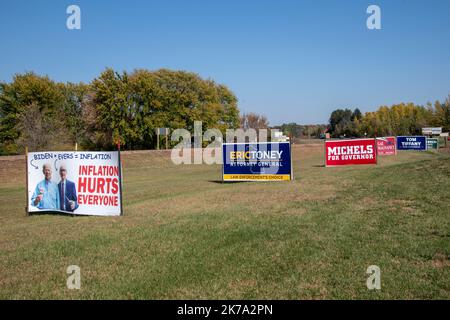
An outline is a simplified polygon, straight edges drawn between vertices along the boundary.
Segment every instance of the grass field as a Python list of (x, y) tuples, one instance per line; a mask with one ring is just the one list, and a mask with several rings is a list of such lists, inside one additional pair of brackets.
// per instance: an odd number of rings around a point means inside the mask
[[(80, 299), (92, 298), (159, 299), (406, 299), (450, 299), (450, 155), (427, 152), (401, 152), (398, 156), (381, 158), (377, 166), (323, 168), (323, 145), (294, 146), (295, 182), (242, 183), (222, 184), (220, 180), (221, 167), (204, 165), (174, 166), (166, 152), (149, 152), (124, 154), (124, 217), (76, 217), (53, 215), (25, 216), (24, 160), (0, 160), (0, 298), (7, 299)], [(74, 264), (81, 267), (81, 290), (69, 290), (66, 286), (66, 267)], [(374, 264), (381, 268), (381, 290), (368, 290), (366, 286), (366, 268)]]

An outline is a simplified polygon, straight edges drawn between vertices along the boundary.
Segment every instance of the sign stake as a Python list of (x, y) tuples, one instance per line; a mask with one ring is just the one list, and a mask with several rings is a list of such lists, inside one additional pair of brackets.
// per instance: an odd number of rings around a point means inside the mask
[(291, 138), (289, 142), (290, 146), (290, 158), (291, 174), (291, 181), (295, 180), (294, 179), (294, 176), (293, 171), (294, 173), (293, 166), (293, 151)]
[(122, 169), (121, 154), (120, 137), (117, 145), (118, 149), (118, 153), (119, 173), (120, 188), (120, 192), (119, 196), (120, 200), (120, 216), (123, 216), (123, 212), (122, 193), (123, 186), (122, 175)]
[(28, 183), (29, 185), (28, 178), (28, 148), (26, 145), (25, 150), (25, 164), (26, 182), (26, 186), (25, 190), (26, 202), (25, 211), (27, 216), (30, 216), (30, 213), (28, 207)]
[(158, 128), (157, 137), (157, 150), (159, 150), (159, 130)]
[(374, 139), (375, 153), (376, 161), (375, 165), (378, 165), (378, 144), (376, 135)]

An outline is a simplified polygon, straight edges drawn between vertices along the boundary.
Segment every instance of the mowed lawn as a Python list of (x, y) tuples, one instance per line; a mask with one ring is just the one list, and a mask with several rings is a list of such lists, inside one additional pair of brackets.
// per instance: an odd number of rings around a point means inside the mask
[[(378, 166), (323, 167), (323, 144), (294, 146), (295, 182), (220, 183), (221, 167), (204, 165), (173, 165), (167, 153), (153, 152), (123, 154), (124, 174), (124, 217), (75, 217), (55, 215), (25, 216), (25, 189), (24, 160), (0, 160), (0, 299), (100, 299), (392, 299), (450, 299), (450, 155), (429, 152), (402, 152), (397, 156), (380, 158)], [(368, 290), (366, 286), (366, 270), (372, 264), (381, 268), (381, 290)], [(78, 265), (81, 269), (81, 290), (69, 290), (66, 286), (68, 265)]]

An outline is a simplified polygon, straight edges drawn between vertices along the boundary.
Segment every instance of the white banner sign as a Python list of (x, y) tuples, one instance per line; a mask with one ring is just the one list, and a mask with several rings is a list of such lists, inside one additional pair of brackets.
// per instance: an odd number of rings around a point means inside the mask
[(118, 152), (53, 152), (38, 152), (28, 153), (27, 161), (28, 213), (45, 211), (62, 212), (73, 214), (86, 215), (116, 216), (121, 215), (121, 169)]
[(422, 128), (422, 134), (429, 135), (440, 135), (442, 132), (442, 127), (428, 127), (426, 128)]

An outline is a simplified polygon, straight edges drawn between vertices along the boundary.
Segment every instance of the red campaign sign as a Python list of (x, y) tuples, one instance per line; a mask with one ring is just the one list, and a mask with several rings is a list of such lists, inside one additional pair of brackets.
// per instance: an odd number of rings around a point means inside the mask
[(352, 165), (355, 164), (375, 164), (377, 163), (375, 139), (356, 139), (352, 140), (331, 140), (325, 142), (325, 162), (326, 166)]
[(396, 138), (394, 137), (380, 137), (382, 138), (377, 138), (377, 154), (380, 155), (396, 155)]

